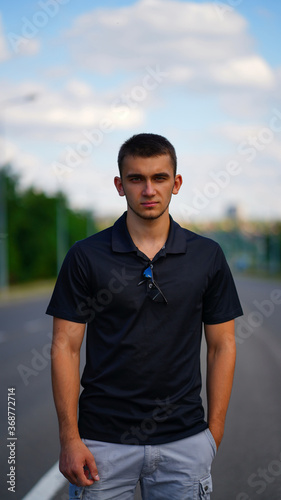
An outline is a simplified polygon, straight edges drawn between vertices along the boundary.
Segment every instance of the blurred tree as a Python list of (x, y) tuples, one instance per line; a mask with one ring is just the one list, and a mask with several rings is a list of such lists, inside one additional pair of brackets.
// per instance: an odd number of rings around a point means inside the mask
[[(47, 279), (55, 277), (57, 273), (58, 258), (62, 259), (70, 246), (78, 240), (88, 236), (89, 214), (84, 212), (74, 211), (70, 209), (64, 194), (58, 193), (54, 196), (50, 196), (31, 187), (23, 191), (19, 189), (19, 177), (11, 173), (10, 167), (6, 167), (2, 170), (2, 174), (5, 179), (7, 215), (8, 243), (9, 283), (16, 283)], [(96, 232), (96, 225), (92, 217), (92, 233)]]

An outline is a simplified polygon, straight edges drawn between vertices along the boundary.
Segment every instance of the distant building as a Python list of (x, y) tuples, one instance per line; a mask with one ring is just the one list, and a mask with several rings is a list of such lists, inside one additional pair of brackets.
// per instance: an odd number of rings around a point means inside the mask
[(242, 217), (242, 212), (241, 207), (238, 206), (233, 204), (234, 205), (230, 205), (226, 210), (226, 218), (233, 220), (240, 220)]

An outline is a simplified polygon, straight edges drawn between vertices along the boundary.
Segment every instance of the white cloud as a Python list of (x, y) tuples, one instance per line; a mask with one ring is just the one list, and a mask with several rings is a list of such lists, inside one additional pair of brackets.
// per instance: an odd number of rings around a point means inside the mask
[(2, 135), (1, 137), (0, 135), (0, 145), (1, 157), (0, 168), (3, 166), (11, 163), (15, 155), (17, 150), (16, 145), (12, 143), (12, 142)]
[(254, 53), (252, 46), (253, 42), (248, 33), (246, 20), (234, 9), (221, 21), (218, 16), (213, 2), (199, 4), (197, 3), (166, 0), (141, 0), (129, 6), (120, 8), (95, 10), (79, 17), (67, 34), (66, 39), (76, 63), (90, 70), (104, 74), (110, 74), (123, 70), (131, 72), (140, 70), (148, 65), (158, 65), (170, 73), (165, 83), (195, 83), (207, 89), (215, 87), (222, 88), (268, 88), (273, 86), (275, 81), (273, 72), (263, 59)]
[(32, 56), (38, 54), (40, 50), (41, 45), (38, 39), (34, 38), (35, 39), (29, 39), (10, 31), (7, 35), (7, 42), (5, 41), (6, 46), (9, 46), (9, 51), (8, 58), (20, 56)]
[(41, 44), (39, 40), (37, 39), (28, 40), (28, 39), (23, 38), (18, 46), (18, 51), (19, 55), (26, 56), (33, 56), (39, 53), (40, 52)]
[[(231, 143), (233, 144), (235, 154), (239, 154), (241, 158), (243, 158), (250, 163), (254, 160), (260, 160), (261, 162), (271, 162), (273, 159), (280, 163), (281, 157), (281, 113), (277, 110), (275, 115), (273, 112), (269, 119), (263, 123), (262, 122), (245, 125), (229, 123), (224, 124), (224, 126), (217, 128), (216, 133), (219, 137), (227, 139)], [(279, 163), (277, 166), (278, 170), (280, 169)]]
[(0, 137), (0, 147), (4, 154), (2, 161), (2, 165), (9, 165), (14, 173), (19, 174), (19, 184), (20, 188), (25, 189), (31, 186), (31, 185), (46, 191), (53, 192), (57, 189), (57, 183), (50, 179), (50, 171), (49, 167), (43, 159), (33, 153), (27, 151), (14, 142), (6, 138)]
[(223, 126), (217, 128), (216, 132), (218, 136), (223, 137), (230, 141), (233, 145), (237, 147), (240, 142), (247, 140), (252, 136), (257, 136), (262, 129), (265, 125), (261, 123), (246, 124), (242, 124), (234, 123), (229, 122), (224, 124)]
[(10, 56), (7, 46), (5, 38), (3, 32), (2, 17), (0, 13), (0, 62), (7, 60)]
[[(145, 102), (148, 98), (148, 94), (143, 94), (141, 103), (134, 99), (134, 92), (128, 105), (122, 101), (124, 87), (108, 92), (97, 92), (91, 86), (77, 79), (68, 81), (64, 88), (56, 91), (45, 85), (37, 85), (31, 82), (11, 86), (7, 84), (3, 86), (2, 99), (7, 103), (4, 118), (10, 130), (16, 129), (28, 134), (33, 133), (38, 138), (41, 133), (41, 139), (59, 141), (61, 137), (63, 142), (69, 136), (69, 141), (82, 139), (82, 132), (86, 129), (98, 128), (107, 133), (111, 130), (120, 130), (138, 126), (143, 122)], [(34, 94), (34, 98), (31, 103), (25, 98)], [(135, 88), (131, 86), (130, 91)], [(139, 98), (136, 93), (135, 98)], [(15, 100), (13, 96), (18, 96)]]
[[(5, 148), (5, 161), (11, 163), (16, 171), (21, 174), (23, 186), (33, 185), (48, 191), (63, 187), (54, 172), (53, 163), (60, 162), (67, 166), (71, 155), (70, 174), (71, 180), (67, 189), (71, 199), (84, 199), (82, 206), (93, 205), (93, 199), (89, 196), (77, 194), (75, 186), (85, 185), (82, 194), (88, 184), (88, 180), (95, 182), (93, 175), (93, 167), (94, 159), (98, 151), (101, 156), (107, 152), (110, 141), (115, 134), (121, 131), (138, 127), (143, 123), (145, 102), (133, 101), (134, 93), (132, 94), (130, 105), (121, 105), (121, 96), (125, 91), (125, 87), (108, 91), (97, 91), (81, 79), (69, 80), (60, 90), (54, 90), (46, 84), (36, 84), (31, 81), (20, 84), (3, 84), (2, 91), (2, 97), (5, 107), (1, 109), (2, 135), (2, 152)], [(102, 176), (103, 167), (98, 164), (96, 176), (99, 168)], [(80, 179), (77, 183), (72, 182), (76, 176)], [(72, 167), (74, 163), (80, 167), (76, 169)], [(64, 175), (62, 181), (67, 181), (67, 175)], [(128, 92), (136, 87), (129, 87)], [(82, 169), (83, 177), (79, 178)], [(27, 98), (34, 96), (32, 101)], [(149, 95), (144, 98), (149, 100)]]
[(274, 87), (275, 79), (272, 71), (263, 59), (258, 56), (249, 56), (247, 57), (239, 58), (228, 61), (222, 65), (214, 66), (212, 71), (214, 80), (223, 85), (227, 85), (237, 87), (247, 87), (268, 89)]

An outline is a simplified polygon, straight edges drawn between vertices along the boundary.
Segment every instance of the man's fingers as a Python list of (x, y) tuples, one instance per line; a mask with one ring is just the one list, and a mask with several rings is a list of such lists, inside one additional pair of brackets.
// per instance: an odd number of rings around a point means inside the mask
[(92, 459), (89, 460), (89, 464), (74, 470), (74, 469), (66, 475), (65, 473), (65, 475), (72, 484), (76, 484), (78, 486), (89, 486), (100, 479), (98, 473), (95, 461), (92, 456)]
[(82, 465), (77, 467), (73, 466), (69, 468), (60, 468), (60, 472), (64, 475), (69, 482), (78, 486), (89, 486), (93, 484), (96, 479), (91, 475), (90, 474), (89, 469), (85, 469)]
[(100, 479), (95, 461), (95, 460), (92, 454), (91, 455), (87, 461), (86, 471), (87, 470), (88, 470), (90, 474), (90, 477), (94, 479), (94, 481), (98, 481)]
[(99, 480), (98, 472), (94, 457), (84, 443), (80, 440), (76, 441), (71, 441), (61, 449), (60, 464), (60, 470), (64, 476), (68, 479), (69, 482), (78, 486), (91, 486), (94, 482)]
[(65, 476), (71, 484), (74, 484), (78, 486), (88, 486), (92, 485), (95, 481), (91, 478), (87, 478), (84, 471), (83, 470), (78, 472), (77, 473), (73, 472), (70, 474), (64, 474)]
[(93, 478), (87, 478), (86, 474), (85, 476), (85, 472), (83, 469), (82, 473), (78, 473), (80, 474), (76, 476), (74, 483), (75, 484), (78, 486), (89, 486), (93, 484), (95, 482)]

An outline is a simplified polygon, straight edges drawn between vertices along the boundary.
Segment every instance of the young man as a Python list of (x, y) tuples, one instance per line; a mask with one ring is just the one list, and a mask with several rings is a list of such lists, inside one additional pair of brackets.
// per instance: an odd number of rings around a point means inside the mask
[[(218, 244), (180, 227), (169, 215), (169, 205), (172, 194), (177, 195), (183, 180), (176, 172), (176, 156), (174, 148), (164, 137), (153, 134), (139, 134), (126, 141), (120, 149), (118, 160), (120, 176), (115, 178), (115, 185), (120, 196), (126, 196), (127, 210), (114, 226), (75, 244), (68, 253), (62, 267), (47, 312), (54, 316), (52, 359), (53, 392), (58, 415), (61, 445), (60, 470), (70, 482), (70, 498), (133, 500), (136, 484), (140, 481), (143, 500), (180, 500), (209, 499), (212, 489), (211, 464), (223, 435), (225, 418), (231, 391), (235, 359), (234, 320), (242, 311), (230, 271)], [(207, 378), (208, 414), (205, 422), (201, 398), (200, 349), (203, 322), (208, 349)], [(77, 410), (80, 386), (79, 368), (80, 350), (87, 322), (86, 364), (81, 381), (83, 388), (79, 403), (79, 420), (77, 424)]]

